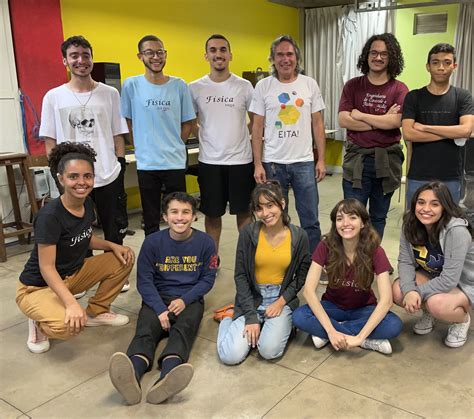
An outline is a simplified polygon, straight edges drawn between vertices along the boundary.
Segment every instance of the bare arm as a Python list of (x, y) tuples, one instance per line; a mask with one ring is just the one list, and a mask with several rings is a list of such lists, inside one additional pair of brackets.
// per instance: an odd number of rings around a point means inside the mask
[(414, 128), (424, 133), (428, 133), (436, 135), (445, 138), (455, 139), (462, 138), (467, 138), (471, 136), (473, 121), (472, 123), (473, 115), (462, 115), (459, 120), (460, 124), (458, 125), (443, 126), (441, 125), (425, 125), (418, 123), (414, 123)]
[(415, 142), (428, 142), (439, 141), (445, 138), (438, 135), (420, 131), (415, 126), (416, 122), (412, 119), (402, 119), (402, 126), (403, 138), (408, 141)]
[(264, 120), (264, 116), (254, 114), (252, 128), (252, 146), (253, 156), (255, 168), (254, 176), (257, 183), (262, 183), (266, 181), (265, 171), (262, 164), (262, 150), (263, 142)]
[(312, 114), (312, 129), (318, 154), (318, 160), (316, 164), (316, 175), (317, 183), (324, 179), (326, 173), (325, 158), (326, 138), (323, 118), (321, 112), (316, 112)]
[(249, 132), (251, 135), (252, 133), (252, 129), (254, 117), (254, 114), (252, 112), (248, 112), (249, 122), (247, 126), (248, 126)]
[(348, 129), (354, 131), (369, 131), (373, 128), (368, 124), (364, 122), (355, 120), (351, 115), (351, 113), (347, 111), (342, 111), (338, 113), (338, 118), (340, 127)]
[(125, 265), (129, 265), (134, 263), (135, 257), (134, 253), (132, 249), (126, 246), (119, 245), (115, 243), (102, 239), (94, 235), (92, 235), (89, 245), (89, 249), (97, 250), (112, 251), (117, 258)]
[(192, 135), (196, 138), (199, 138), (199, 131), (200, 127), (199, 122), (199, 117), (197, 113), (196, 115), (196, 119), (192, 121), (192, 126), (191, 131)]
[(124, 136), (121, 134), (113, 137), (114, 139), (114, 143), (115, 153), (117, 157), (125, 157), (125, 143)]
[(47, 157), (49, 157), (51, 150), (55, 147), (57, 143), (55, 139), (48, 137), (43, 137), (45, 142), (45, 146), (46, 152)]
[(128, 118), (126, 118), (126, 121), (129, 131), (128, 137), (132, 146), (134, 146), (133, 131), (132, 120)]
[(374, 128), (382, 129), (386, 130), (400, 128), (401, 124), (401, 115), (402, 114), (398, 113), (400, 109), (400, 105), (394, 104), (388, 110), (385, 114), (381, 115), (375, 115), (367, 113), (364, 113), (354, 108), (351, 113), (352, 118), (360, 122), (364, 122)]
[(195, 120), (194, 119), (192, 120), (181, 123), (181, 138), (183, 142), (186, 142), (190, 135), (192, 130), (193, 124)]

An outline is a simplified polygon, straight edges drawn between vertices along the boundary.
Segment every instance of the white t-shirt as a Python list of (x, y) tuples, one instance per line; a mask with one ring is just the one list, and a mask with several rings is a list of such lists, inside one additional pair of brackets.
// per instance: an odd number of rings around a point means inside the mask
[(73, 93), (66, 84), (62, 85), (47, 92), (43, 100), (40, 131), (38, 136), (54, 138), (58, 144), (67, 141), (75, 141), (88, 144), (97, 152), (95, 167), (95, 180), (94, 187), (100, 187), (111, 183), (117, 178), (120, 172), (120, 164), (117, 159), (115, 152), (114, 135), (128, 133), (127, 123), (120, 113), (120, 99), (118, 91), (112, 87), (99, 83), (92, 93)]
[(295, 81), (288, 83), (282, 83), (273, 76), (267, 77), (257, 83), (249, 111), (265, 117), (265, 129), (262, 161), (287, 164), (314, 160), (313, 151), (311, 114), (322, 111), (325, 107), (318, 84), (314, 79), (300, 74)]
[(252, 98), (253, 88), (250, 82), (233, 74), (224, 82), (213, 82), (207, 75), (189, 84), (195, 111), (198, 115), (200, 127), (199, 132), (200, 149), (199, 154), (199, 161), (209, 164), (229, 165), (246, 164), (252, 162), (252, 154), (249, 131), (247, 125), (246, 117)]

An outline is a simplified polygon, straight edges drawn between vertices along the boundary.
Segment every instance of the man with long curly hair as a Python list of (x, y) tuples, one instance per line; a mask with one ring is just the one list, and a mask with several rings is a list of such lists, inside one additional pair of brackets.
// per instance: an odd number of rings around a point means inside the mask
[(347, 130), (347, 140), (343, 166), (343, 186), (344, 198), (355, 198), (365, 205), (369, 204), (369, 213), (373, 225), (382, 239), (392, 194), (400, 186), (404, 157), (400, 140), (401, 113), (404, 99), (408, 91), (407, 85), (395, 79), (402, 72), (404, 65), (403, 56), (398, 41), (391, 33), (371, 36), (366, 43), (356, 65), (363, 75), (349, 80), (344, 87), (339, 107), (339, 125)]

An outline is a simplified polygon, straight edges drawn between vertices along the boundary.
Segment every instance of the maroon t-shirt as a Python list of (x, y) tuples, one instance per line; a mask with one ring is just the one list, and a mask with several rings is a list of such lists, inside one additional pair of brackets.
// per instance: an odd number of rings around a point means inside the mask
[[(376, 297), (372, 289), (366, 291), (358, 287), (355, 282), (353, 266), (346, 271), (346, 277), (338, 280), (339, 288), (332, 288), (328, 285), (326, 292), (322, 295), (322, 300), (328, 300), (335, 304), (340, 308), (346, 310), (372, 305), (377, 303)], [(373, 268), (376, 275), (390, 271), (391, 266), (383, 248), (379, 246), (374, 253), (372, 261)], [(326, 266), (328, 255), (328, 248), (324, 241), (321, 241), (316, 248), (312, 256), (312, 260), (321, 266)]]
[[(354, 108), (362, 112), (377, 115), (384, 115), (395, 103), (401, 106), (399, 113), (402, 113), (404, 99), (409, 90), (405, 84), (397, 80), (393, 79), (382, 85), (373, 85), (366, 75), (349, 80), (344, 86), (339, 106), (339, 112), (346, 111), (351, 112)], [(347, 130), (347, 136), (349, 140), (361, 147), (367, 148), (380, 147), (387, 147), (400, 141), (401, 135), (400, 128), (387, 130), (379, 129), (364, 132)]]

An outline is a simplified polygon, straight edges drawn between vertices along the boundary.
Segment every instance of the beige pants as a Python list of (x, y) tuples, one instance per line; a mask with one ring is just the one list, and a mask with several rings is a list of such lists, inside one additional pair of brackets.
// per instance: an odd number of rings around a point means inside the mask
[[(72, 275), (65, 277), (64, 282), (73, 295), (87, 290), (96, 284), (100, 283), (94, 296), (89, 299), (86, 311), (90, 316), (94, 317), (102, 313), (109, 312), (111, 304), (118, 295), (128, 277), (133, 266), (123, 265), (111, 251), (92, 257), (86, 258), (82, 267)], [(48, 287), (27, 286), (19, 282), (16, 295), (16, 301), (21, 311), (29, 318), (37, 321), (42, 332), (50, 338), (66, 340), (71, 337), (64, 322), (65, 316), (65, 306), (53, 290)]]

